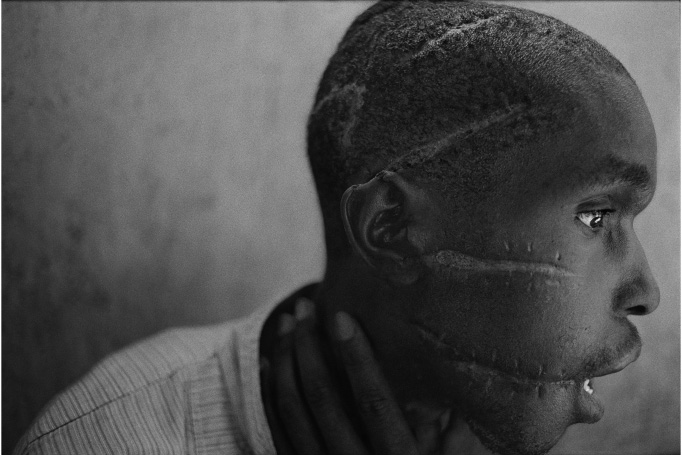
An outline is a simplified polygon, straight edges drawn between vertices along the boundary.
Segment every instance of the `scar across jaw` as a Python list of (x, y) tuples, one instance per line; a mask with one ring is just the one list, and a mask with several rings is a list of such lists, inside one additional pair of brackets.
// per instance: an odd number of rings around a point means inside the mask
[(565, 268), (554, 264), (538, 262), (529, 262), (510, 260), (497, 260), (478, 258), (451, 250), (441, 250), (437, 252), (423, 257), (423, 260), (430, 266), (443, 267), (465, 271), (482, 272), (514, 272), (535, 273), (563, 277), (574, 277), (578, 275)]
[(549, 377), (544, 379), (536, 378), (531, 378), (500, 370), (496, 368), (478, 363), (474, 360), (465, 358), (459, 350), (444, 341), (442, 336), (437, 335), (433, 330), (421, 323), (416, 321), (410, 322), (416, 327), (424, 340), (434, 345), (440, 350), (445, 352), (450, 358), (451, 364), (461, 371), (468, 373), (472, 373), (480, 377), (497, 378), (521, 384), (533, 386), (549, 385), (564, 386), (573, 386), (582, 382), (582, 378), (578, 379), (559, 379), (555, 377)]

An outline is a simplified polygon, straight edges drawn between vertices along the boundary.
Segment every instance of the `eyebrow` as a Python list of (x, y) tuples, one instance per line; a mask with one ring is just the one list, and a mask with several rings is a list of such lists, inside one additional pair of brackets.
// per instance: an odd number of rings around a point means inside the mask
[(619, 183), (628, 184), (642, 190), (647, 190), (651, 188), (652, 182), (652, 177), (646, 166), (626, 161), (614, 155), (609, 155), (597, 163), (599, 171), (591, 175), (587, 182), (588, 185), (608, 186)]

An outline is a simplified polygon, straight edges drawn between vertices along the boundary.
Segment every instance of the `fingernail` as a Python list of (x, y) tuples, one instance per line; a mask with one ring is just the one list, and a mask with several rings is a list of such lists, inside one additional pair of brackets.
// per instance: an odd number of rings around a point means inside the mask
[(295, 315), (297, 320), (301, 321), (309, 317), (313, 314), (314, 309), (314, 305), (311, 301), (307, 299), (302, 298), (298, 300), (295, 309)]
[(354, 323), (348, 314), (344, 312), (339, 312), (335, 315), (336, 333), (337, 339), (341, 341), (345, 341), (350, 339), (354, 336), (355, 332), (355, 328)]
[(288, 314), (284, 314), (280, 317), (278, 331), (278, 335), (283, 336), (290, 333), (294, 330), (296, 324), (296, 320), (292, 316)]

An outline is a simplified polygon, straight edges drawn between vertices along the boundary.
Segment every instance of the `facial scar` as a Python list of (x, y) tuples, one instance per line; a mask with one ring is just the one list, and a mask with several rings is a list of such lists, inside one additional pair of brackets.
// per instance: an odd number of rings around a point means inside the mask
[(448, 363), (459, 371), (474, 375), (480, 378), (490, 377), (502, 379), (517, 383), (536, 386), (553, 384), (558, 386), (563, 385), (574, 385), (577, 383), (575, 379), (565, 379), (552, 376), (544, 378), (530, 378), (497, 369), (493, 367), (484, 365), (473, 360), (465, 358), (460, 351), (444, 341), (444, 336), (437, 335), (434, 331), (424, 324), (416, 321), (411, 321), (411, 324), (416, 327), (424, 340), (433, 345), (440, 351), (446, 354), (448, 358)]
[(509, 260), (498, 260), (478, 258), (451, 250), (441, 250), (435, 253), (423, 256), (422, 258), (429, 267), (450, 268), (463, 271), (482, 272), (498, 272), (507, 273), (514, 272), (535, 273), (563, 277), (574, 277), (578, 275), (560, 266), (553, 264), (537, 262), (528, 262)]

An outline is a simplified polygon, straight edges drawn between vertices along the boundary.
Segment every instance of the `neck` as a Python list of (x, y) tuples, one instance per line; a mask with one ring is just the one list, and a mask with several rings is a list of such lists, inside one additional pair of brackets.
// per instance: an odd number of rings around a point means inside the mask
[(324, 330), (328, 333), (333, 333), (331, 329), (335, 314), (340, 311), (344, 311), (360, 320), (365, 319), (367, 310), (375, 307), (380, 297), (377, 287), (376, 279), (366, 265), (360, 261), (353, 258), (345, 258), (340, 260), (329, 261), (324, 278), (317, 290), (314, 300), (324, 326)]
[[(314, 301), (320, 326), (320, 341), (322, 352), (333, 353), (333, 321), (337, 311), (345, 311), (356, 319), (366, 335), (408, 423), (416, 434), (419, 427), (431, 425), (450, 410), (427, 405), (418, 399), (419, 393), (412, 392), (423, 384), (411, 377), (424, 377), (423, 371), (416, 373), (410, 369), (410, 356), (401, 355), (402, 350), (397, 345), (404, 342), (400, 335), (401, 308), (409, 305), (410, 295), (404, 289), (397, 293), (395, 288), (374, 275), (363, 262), (352, 258), (328, 264), (324, 279), (316, 288), (314, 295), (306, 295)], [(281, 314), (286, 313), (293, 314), (295, 302), (301, 292), (297, 292), (275, 309), (266, 322), (261, 335), (261, 357), (271, 358), (272, 349), (276, 342), (277, 323)], [(455, 446), (470, 447), (469, 453), (488, 453), (473, 450), (473, 445), (480, 445), (459, 416), (451, 415), (449, 435)], [(345, 369), (338, 355), (324, 356), (333, 375), (338, 379), (345, 377)], [(356, 401), (346, 381), (338, 380), (339, 390), (343, 401), (350, 404)], [(268, 403), (269, 395), (263, 394), (266, 408), (273, 407), (275, 403)], [(356, 417), (348, 416), (357, 423), (356, 429), (364, 427)], [(273, 389), (274, 384), (262, 384), (263, 388)], [(268, 415), (269, 421), (274, 416)], [(275, 379), (271, 375), (270, 382)]]
[[(411, 426), (415, 427), (427, 421), (432, 422), (443, 413), (443, 409), (436, 410), (424, 405), (416, 397), (420, 394), (414, 394), (414, 374), (408, 366), (409, 359), (402, 358), (398, 338), (407, 317), (407, 308), (410, 302), (410, 289), (399, 289), (380, 278), (360, 259), (353, 257), (329, 263), (324, 279), (318, 289), (314, 299), (325, 335), (325, 340), (332, 340), (335, 315), (339, 310), (350, 314), (361, 326), (390, 385), (397, 401)], [(343, 368), (338, 357), (334, 356), (335, 367), (339, 373), (343, 374)]]

